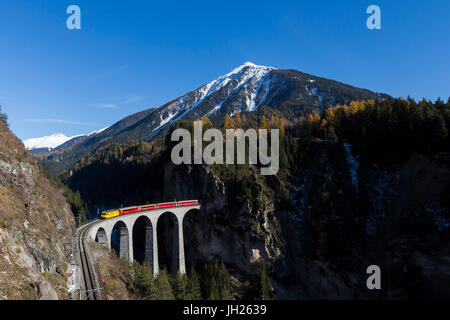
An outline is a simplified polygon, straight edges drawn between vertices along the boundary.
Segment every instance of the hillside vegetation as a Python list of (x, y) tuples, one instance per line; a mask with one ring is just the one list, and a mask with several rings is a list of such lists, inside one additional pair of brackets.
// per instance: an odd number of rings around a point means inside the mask
[(0, 109), (0, 260), (0, 299), (68, 299), (67, 292), (68, 265), (72, 248), (71, 241), (75, 226), (72, 214), (63, 194), (63, 190), (56, 189), (46, 178), (29, 152), (25, 150), (23, 145), (8, 129), (6, 116), (2, 114)]

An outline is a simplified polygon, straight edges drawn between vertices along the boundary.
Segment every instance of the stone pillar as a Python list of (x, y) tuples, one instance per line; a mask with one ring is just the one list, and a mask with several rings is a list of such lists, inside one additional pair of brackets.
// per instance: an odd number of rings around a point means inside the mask
[(98, 238), (98, 242), (106, 247), (107, 247), (108, 240), (106, 232), (103, 228), (99, 228), (99, 230), (97, 230), (96, 234), (97, 240)]
[(145, 242), (144, 257), (144, 261), (148, 263), (148, 264), (153, 270), (153, 259), (154, 261), (153, 252), (153, 230), (151, 221), (147, 221), (147, 223), (145, 227)]
[(177, 215), (178, 223), (178, 240), (179, 260), (179, 270), (181, 274), (186, 274), (185, 259), (184, 244), (183, 225), (183, 221), (185, 213), (185, 212), (180, 216)]
[(151, 221), (152, 222), (153, 232), (153, 271), (154, 275), (157, 275), (159, 273), (159, 269), (158, 250), (157, 229), (157, 220), (156, 218), (155, 222)]
[(119, 227), (120, 233), (119, 255), (120, 258), (128, 258), (130, 257), (129, 252), (129, 242), (130, 244), (129, 237), (129, 233), (125, 224)]
[(175, 219), (173, 227), (172, 238), (172, 242), (171, 246), (172, 250), (171, 255), (171, 269), (169, 270), (174, 276), (179, 269), (180, 271), (180, 265), (179, 234), (180, 234), (179, 229), (179, 225), (180, 225), (179, 221), (178, 216), (175, 216)]
[(132, 234), (133, 230), (129, 228), (128, 237), (129, 250), (128, 251), (128, 256), (130, 263), (133, 263), (134, 259), (133, 244), (133, 238)]
[(105, 228), (105, 231), (107, 235), (107, 246), (109, 250), (110, 252), (112, 248), (111, 240), (112, 242), (112, 228), (109, 228), (109, 226)]

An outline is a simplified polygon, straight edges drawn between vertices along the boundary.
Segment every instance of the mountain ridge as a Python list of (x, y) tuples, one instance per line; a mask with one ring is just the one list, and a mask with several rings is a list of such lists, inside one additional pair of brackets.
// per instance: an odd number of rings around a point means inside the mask
[(37, 138), (32, 138), (24, 140), (23, 141), (24, 144), (27, 149), (30, 150), (42, 148), (46, 148), (51, 149), (55, 148), (69, 140), (75, 137), (68, 137), (61, 133), (56, 133), (51, 135)]
[[(287, 70), (282, 70), (267, 66), (260, 66), (247, 62), (228, 73), (200, 87), (166, 103), (160, 107), (144, 110), (126, 117), (112, 125), (105, 130), (73, 144), (65, 151), (61, 149), (42, 156), (40, 160), (63, 162), (69, 162), (64, 166), (66, 170), (82, 155), (96, 150), (107, 143), (121, 143), (131, 140), (151, 140), (162, 136), (165, 131), (171, 124), (180, 119), (193, 120), (207, 115), (215, 126), (222, 126), (225, 115), (233, 115), (235, 111), (244, 112), (256, 112), (263, 107), (272, 108), (281, 106), (287, 118), (294, 120), (307, 112), (322, 111), (335, 105), (348, 103), (354, 100), (371, 100), (385, 98), (389, 96), (326, 79), (291, 69)], [(54, 173), (60, 173), (54, 170), (48, 168)], [(290, 113), (294, 114), (293, 119)]]
[(93, 135), (101, 132), (107, 129), (108, 127), (102, 129), (94, 131), (88, 134), (81, 134), (69, 137), (61, 133), (55, 133), (51, 135), (35, 138), (26, 139), (22, 141), (26, 149), (32, 153), (49, 152), (53, 150), (57, 150), (61, 148), (65, 148), (82, 139)]

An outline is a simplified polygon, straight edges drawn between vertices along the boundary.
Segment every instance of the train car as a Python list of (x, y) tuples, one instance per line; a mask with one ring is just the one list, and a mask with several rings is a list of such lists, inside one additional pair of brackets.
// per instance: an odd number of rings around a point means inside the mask
[(177, 206), (177, 202), (172, 202), (168, 203), (164, 203), (158, 204), (158, 208), (166, 208), (175, 207)]
[(139, 212), (152, 210), (157, 209), (157, 205), (156, 204), (152, 204), (150, 205), (146, 205), (140, 206), (138, 210)]
[(184, 201), (178, 202), (178, 206), (192, 206), (197, 205), (199, 204), (198, 200), (191, 200), (187, 201)]
[(125, 208), (119, 209), (120, 215), (131, 214), (129, 213), (134, 213), (138, 212), (138, 207), (129, 207)]
[(120, 213), (119, 210), (114, 209), (114, 210), (103, 211), (101, 215), (101, 219), (107, 219), (112, 218), (118, 216), (119, 216)]

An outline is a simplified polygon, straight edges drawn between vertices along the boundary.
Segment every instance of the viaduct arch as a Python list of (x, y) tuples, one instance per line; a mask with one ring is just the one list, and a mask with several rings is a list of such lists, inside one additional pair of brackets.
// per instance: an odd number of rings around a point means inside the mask
[[(184, 243), (183, 220), (185, 215), (195, 209), (200, 211), (200, 205), (184, 207), (176, 207), (160, 209), (123, 215), (108, 219), (98, 221), (91, 226), (88, 232), (89, 238), (106, 246), (110, 249), (118, 249), (119, 253), (118, 256), (122, 258), (128, 258), (131, 262), (135, 259), (147, 262), (152, 269), (154, 274), (159, 273), (160, 267), (160, 262), (159, 257), (161, 257), (163, 263), (167, 265), (169, 255), (171, 260), (169, 264), (172, 268), (172, 272), (179, 270), (182, 274), (186, 274), (186, 269)], [(165, 233), (169, 228), (164, 228), (164, 224), (167, 224), (167, 217), (171, 217), (172, 234), (164, 234), (158, 235), (158, 232)], [(119, 240), (118, 246), (113, 248), (113, 230)], [(158, 239), (165, 242), (171, 240), (171, 245), (158, 245)], [(170, 247), (172, 252), (159, 252), (159, 249), (163, 250), (164, 247)]]

